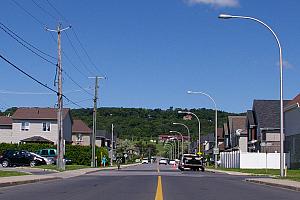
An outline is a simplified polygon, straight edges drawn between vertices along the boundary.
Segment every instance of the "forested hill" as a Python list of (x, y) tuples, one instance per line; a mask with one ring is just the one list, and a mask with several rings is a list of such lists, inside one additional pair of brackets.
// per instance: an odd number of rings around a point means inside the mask
[[(186, 130), (182, 127), (178, 125), (172, 125), (173, 122), (178, 122), (186, 124), (190, 129), (192, 137), (197, 137), (198, 129), (198, 124), (196, 119), (188, 120), (183, 120), (183, 115), (178, 113), (179, 108), (173, 109), (172, 107), (166, 110), (156, 109), (128, 108), (99, 108), (97, 115), (97, 129), (104, 129), (110, 132), (112, 122), (115, 126), (115, 130), (119, 135), (120, 138), (134, 139), (148, 137), (154, 137), (160, 134), (165, 134), (169, 132), (169, 130), (175, 130), (180, 131), (185, 134)], [(198, 116), (201, 122), (201, 133), (205, 134), (214, 132), (214, 110), (202, 108), (203, 109), (195, 109), (189, 110)], [(90, 109), (72, 109), (71, 111), (73, 119), (82, 119), (88, 126), (92, 128), (92, 116), (93, 110), (89, 108)], [(232, 115), (238, 115), (235, 113), (229, 113), (222, 111), (218, 111), (218, 126), (221, 127), (226, 120), (227, 116)], [(12, 115), (17, 108), (13, 107), (0, 114), (1, 115)]]
[[(198, 124), (196, 119), (188, 120), (183, 120), (183, 115), (178, 113), (179, 108), (173, 109), (172, 107), (166, 110), (156, 109), (128, 108), (102, 108), (98, 109), (97, 118), (97, 123), (98, 129), (105, 129), (110, 131), (112, 122), (115, 126), (115, 131), (118, 132), (120, 138), (137, 139), (137, 138), (152, 137), (167, 133), (171, 130), (176, 130), (181, 131), (186, 134), (186, 130), (182, 127), (178, 125), (172, 125), (173, 122), (178, 122), (186, 124), (190, 129), (192, 137), (196, 137), (198, 132)], [(214, 110), (202, 108), (203, 109), (195, 109), (189, 110), (198, 116), (201, 122), (201, 133), (205, 134), (214, 132)], [(92, 109), (72, 109), (72, 113), (73, 119), (81, 119), (87, 123), (89, 127), (92, 127)], [(222, 111), (218, 111), (218, 126), (221, 127), (226, 120), (227, 116), (232, 115), (238, 115), (235, 113), (229, 113)]]

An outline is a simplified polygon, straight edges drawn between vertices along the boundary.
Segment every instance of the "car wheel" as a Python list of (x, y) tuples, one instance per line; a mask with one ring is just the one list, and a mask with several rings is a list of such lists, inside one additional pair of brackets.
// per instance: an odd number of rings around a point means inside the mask
[(9, 166), (9, 162), (6, 160), (5, 159), (2, 163), (2, 167), (4, 167), (5, 168)]
[(31, 161), (30, 163), (30, 167), (32, 167), (36, 166), (36, 162), (35, 161)]

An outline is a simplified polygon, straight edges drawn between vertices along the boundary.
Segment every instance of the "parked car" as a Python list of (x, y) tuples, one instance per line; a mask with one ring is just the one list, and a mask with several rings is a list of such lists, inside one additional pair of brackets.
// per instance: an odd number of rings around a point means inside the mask
[(174, 160), (170, 160), (169, 163), (171, 165), (175, 165), (176, 163), (176, 161)]
[(47, 163), (44, 158), (42, 158), (33, 154), (30, 152), (22, 150), (20, 151), (10, 150), (6, 150), (2, 156), (0, 156), (0, 162), (3, 167), (18, 166), (29, 166), (33, 167), (37, 165), (43, 165), (47, 164)]
[[(50, 148), (48, 149), (42, 149), (36, 152), (39, 155), (43, 157), (45, 157), (49, 160), (51, 164), (56, 164), (57, 156), (57, 150), (55, 149)], [(68, 164), (72, 164), (72, 160), (68, 159), (69, 158), (64, 158), (65, 163)]]
[(148, 164), (149, 162), (148, 158), (143, 158), (142, 163), (143, 164)]
[(168, 164), (168, 160), (165, 158), (161, 158), (159, 161), (159, 165), (163, 164), (166, 165)]
[(190, 154), (184, 154), (181, 159), (180, 164), (179, 162), (178, 169), (180, 169), (182, 171), (189, 169), (195, 171), (199, 171), (199, 170), (203, 171), (205, 170), (204, 166), (203, 157), (198, 155)]
[(52, 164), (54, 164), (57, 156), (56, 149), (51, 149), (52, 148), (48, 149), (42, 149), (36, 152), (36, 154), (37, 154), (48, 159), (51, 163)]

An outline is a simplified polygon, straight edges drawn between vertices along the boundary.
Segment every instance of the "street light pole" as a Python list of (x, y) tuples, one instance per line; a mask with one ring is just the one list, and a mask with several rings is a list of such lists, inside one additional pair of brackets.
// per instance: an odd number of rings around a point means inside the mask
[[(181, 145), (181, 154), (183, 157), (183, 136), (180, 132), (176, 131), (168, 131), (171, 133), (176, 133), (180, 135), (181, 137), (182, 144)], [(178, 160), (179, 158), (179, 145), (178, 147)], [(179, 141), (178, 140), (178, 142), (179, 142)]]
[(188, 155), (190, 152), (190, 132), (188, 126), (184, 125), (186, 124), (180, 123), (173, 123), (173, 125), (180, 125), (184, 126), (187, 130), (188, 134)]
[[(171, 160), (173, 156), (173, 159), (175, 159), (175, 157), (176, 151), (174, 146), (173, 143), (166, 143), (166, 144), (171, 146), (172, 148), (171, 147), (172, 151), (172, 155)], [(176, 144), (175, 145), (176, 147)]]
[(187, 111), (178, 111), (179, 114), (190, 114), (194, 116), (195, 116), (198, 121), (198, 152), (201, 152), (201, 143), (200, 138), (201, 126), (200, 121), (197, 115), (191, 112)]
[(167, 143), (165, 144), (169, 146), (167, 147), (171, 147), (170, 150), (170, 160), (172, 160), (172, 159), (173, 151), (172, 153), (173, 149), (172, 150), (173, 146), (171, 144)]
[(270, 29), (272, 28), (262, 21), (253, 17), (245, 16), (237, 16), (225, 14), (220, 14), (219, 17), (221, 19), (228, 19), (237, 18), (251, 20), (257, 22), (265, 27), (271, 32), (275, 39), (277, 43), (279, 50), (279, 55), (280, 75), (280, 176), (283, 177), (285, 176), (284, 169), (284, 163), (285, 165), (284, 158), (284, 135), (283, 131), (284, 127), (283, 121), (284, 123), (283, 114), (283, 65), (282, 52), (282, 48), (279, 39), (276, 34), (272, 29)]
[[(209, 94), (202, 92), (197, 92), (189, 91), (186, 93), (191, 94), (201, 94), (206, 96), (211, 100), (212, 100), (213, 103), (215, 108), (215, 149), (219, 148), (218, 147), (218, 132), (217, 134), (218, 128), (218, 122), (217, 109), (217, 105), (215, 101)], [(215, 167), (216, 168), (218, 167), (217, 162), (217, 156), (219, 155), (215, 154), (214, 153)]]

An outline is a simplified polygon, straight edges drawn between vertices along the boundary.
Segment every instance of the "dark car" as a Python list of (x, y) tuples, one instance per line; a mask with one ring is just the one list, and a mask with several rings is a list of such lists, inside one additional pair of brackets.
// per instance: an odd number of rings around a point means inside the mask
[(179, 162), (178, 169), (180, 169), (182, 171), (186, 170), (184, 169), (189, 169), (195, 171), (200, 171), (198, 170), (204, 171), (205, 169), (203, 163), (204, 165), (204, 161), (202, 156), (191, 154), (184, 154), (181, 159), (180, 164)]
[(1, 156), (0, 157), (0, 162), (3, 167), (18, 166), (30, 166), (32, 167), (38, 165), (43, 165), (47, 164), (45, 160), (38, 156), (36, 156), (33, 154), (27, 151), (21, 150), (22, 151), (8, 150), (4, 152), (5, 153)]

